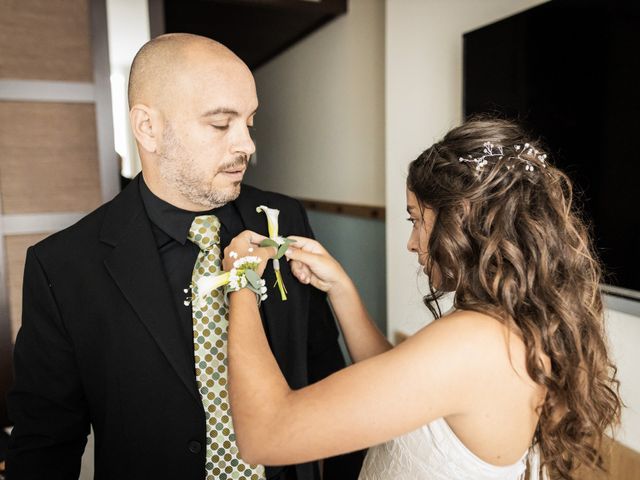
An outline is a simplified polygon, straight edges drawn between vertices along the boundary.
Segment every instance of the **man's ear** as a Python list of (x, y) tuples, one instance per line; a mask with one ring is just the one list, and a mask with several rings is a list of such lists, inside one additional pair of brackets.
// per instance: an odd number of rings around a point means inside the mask
[(140, 146), (145, 150), (151, 153), (155, 153), (159, 145), (162, 132), (162, 122), (160, 112), (143, 104), (136, 104), (131, 109), (129, 113), (132, 130), (135, 137)]

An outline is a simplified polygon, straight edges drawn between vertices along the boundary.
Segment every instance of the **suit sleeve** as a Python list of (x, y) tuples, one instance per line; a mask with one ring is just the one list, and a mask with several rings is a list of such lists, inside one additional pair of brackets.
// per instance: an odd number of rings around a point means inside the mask
[[(310, 287), (308, 345), (308, 377), (309, 383), (314, 383), (340, 369), (345, 368), (345, 361), (338, 342), (338, 330), (337, 325), (324, 292)], [(366, 450), (362, 450), (325, 459), (322, 467), (324, 479), (340, 478), (346, 480), (357, 480)], [(306, 212), (300, 203), (301, 210), (305, 225), (305, 236), (314, 238), (313, 232), (308, 220)]]
[(7, 457), (7, 479), (12, 480), (58, 479), (63, 480), (78, 479), (82, 456), (86, 443), (89, 430), (89, 415), (74, 354), (73, 344), (64, 325), (53, 294), (51, 285), (33, 247), (27, 251), (23, 289), (23, 312), (22, 325), (17, 338), (14, 353), (14, 385), (7, 398), (10, 417), (14, 425), (11, 435)]

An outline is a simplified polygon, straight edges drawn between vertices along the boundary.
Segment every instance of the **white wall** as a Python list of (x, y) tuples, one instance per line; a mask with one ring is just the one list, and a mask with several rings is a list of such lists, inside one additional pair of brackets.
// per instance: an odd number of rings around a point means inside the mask
[(418, 291), (424, 292), (427, 286), (416, 284), (417, 263), (415, 257), (407, 252), (406, 245), (410, 230), (406, 217), (405, 184), (408, 163), (462, 120), (462, 52), (462, 37), (464, 33), (544, 2), (539, 0), (387, 0), (386, 23), (386, 197), (387, 216), (388, 333), (392, 336), (395, 331), (413, 333), (431, 317), (421, 302)]
[[(421, 302), (419, 291), (425, 291), (426, 286), (417, 286), (415, 258), (407, 252), (405, 246), (410, 230), (405, 218), (405, 181), (408, 163), (433, 142), (462, 120), (462, 34), (544, 2), (539, 0), (387, 0), (386, 22), (386, 174), (387, 238), (387, 318), (388, 332), (392, 339), (395, 332), (413, 333), (432, 318)], [(637, 347), (640, 336), (640, 318), (609, 309), (607, 319), (612, 353), (618, 364), (623, 399), (628, 405), (623, 414), (623, 424), (618, 434), (618, 440), (640, 451), (640, 382), (637, 369), (640, 364), (640, 351)]]
[(640, 376), (638, 372), (640, 365), (640, 350), (638, 346), (640, 339), (640, 317), (608, 309), (606, 316), (611, 352), (618, 367), (618, 377), (621, 383), (621, 395), (627, 407), (623, 409), (621, 427), (617, 433), (617, 439), (635, 450), (640, 452)]
[(142, 45), (150, 39), (148, 4), (148, 0), (106, 0), (107, 14), (113, 112), (115, 150), (123, 158), (122, 174), (129, 178), (135, 176), (141, 169), (140, 162), (134, 140), (129, 123), (127, 96), (127, 87), (130, 67), (135, 55)]
[(384, 0), (350, 0), (348, 13), (331, 22), (266, 64), (255, 72), (260, 106), (256, 119), (257, 166), (248, 169), (246, 181), (264, 188), (303, 198), (379, 206), (384, 204)]

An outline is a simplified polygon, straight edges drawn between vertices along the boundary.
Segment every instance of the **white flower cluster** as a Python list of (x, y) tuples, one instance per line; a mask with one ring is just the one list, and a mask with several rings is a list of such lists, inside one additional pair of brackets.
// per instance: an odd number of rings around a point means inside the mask
[(245, 275), (242, 275), (243, 271), (239, 274), (238, 270), (234, 268), (230, 271), (229, 284), (229, 290), (236, 291), (246, 287), (248, 282)]
[(248, 257), (243, 257), (239, 259), (235, 260), (233, 265), (234, 269), (248, 269), (246, 268), (252, 269), (256, 268), (261, 262), (261, 258), (257, 256), (246, 256)]
[[(524, 143), (524, 148), (522, 153), (526, 153), (528, 155), (536, 157), (538, 161), (542, 164), (543, 168), (546, 168), (546, 162), (547, 154), (540, 154), (540, 152), (534, 148), (528, 143)], [(525, 169), (528, 171), (534, 171), (534, 167), (529, 161), (525, 159), (526, 164)], [(520, 145), (515, 146), (516, 151), (520, 151)], [(519, 152), (516, 158), (522, 159)]]
[(267, 290), (265, 282), (265, 280), (261, 279), (260, 282), (261, 283), (260, 290), (260, 299), (261, 301), (265, 301), (267, 298)]
[(459, 158), (459, 162), (470, 163), (476, 163), (475, 169), (478, 171), (482, 170), (484, 166), (488, 163), (487, 157), (494, 157), (498, 156), (501, 160), (504, 154), (503, 151), (503, 147), (499, 145), (495, 145), (490, 142), (486, 142), (482, 145), (484, 146), (483, 151), (484, 155), (474, 158), (472, 158), (470, 154), (466, 159), (462, 157)]
[[(482, 171), (484, 166), (488, 163), (488, 158), (493, 158), (498, 157), (499, 161), (506, 155), (504, 149), (501, 145), (497, 145), (487, 141), (483, 145), (483, 155), (476, 157), (472, 157), (472, 155), (468, 155), (467, 158), (459, 157), (459, 162), (463, 163), (474, 163), (476, 171)], [(539, 161), (543, 168), (546, 168), (546, 161), (547, 155), (541, 153), (528, 143), (522, 145), (514, 145), (513, 148), (516, 152), (515, 156), (508, 156), (507, 159), (513, 161), (519, 160), (525, 162), (525, 171), (534, 171), (535, 169), (533, 165), (528, 158), (524, 158), (522, 155), (532, 156)], [(509, 171), (515, 166), (513, 164), (509, 164), (505, 166)]]
[(232, 268), (229, 273), (228, 291), (237, 291), (243, 288), (249, 287), (253, 291), (260, 296), (260, 300), (263, 301), (267, 299), (267, 290), (265, 280), (261, 279), (257, 280), (257, 285), (252, 285), (247, 278), (246, 273), (248, 270), (255, 271), (259, 266), (261, 261), (260, 257), (254, 256), (249, 256), (235, 260)]

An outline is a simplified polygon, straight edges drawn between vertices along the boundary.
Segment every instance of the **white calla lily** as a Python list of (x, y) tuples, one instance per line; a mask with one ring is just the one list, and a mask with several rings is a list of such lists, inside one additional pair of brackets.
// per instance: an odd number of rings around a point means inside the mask
[(275, 240), (278, 236), (278, 218), (280, 211), (277, 209), (273, 209), (263, 205), (256, 207), (256, 212), (263, 212), (266, 214), (267, 218), (269, 237)]
[[(257, 212), (264, 212), (267, 217), (268, 231), (270, 239), (280, 246), (286, 243), (286, 239), (280, 236), (279, 237), (278, 218), (280, 211), (277, 209), (270, 208), (264, 205), (260, 205), (256, 209)], [(280, 263), (274, 256), (273, 265), (276, 278), (276, 283), (280, 292), (283, 301), (287, 300), (287, 293), (280, 270)]]
[(229, 280), (229, 274), (230, 273), (226, 272), (219, 275), (215, 275), (204, 276), (198, 280), (197, 284), (197, 291), (199, 296), (203, 296), (214, 290), (226, 285)]

